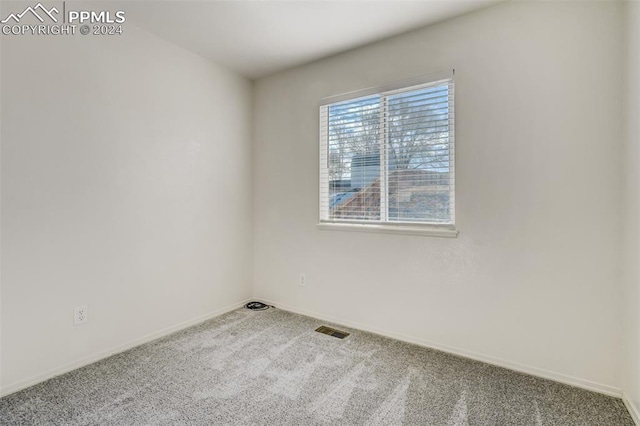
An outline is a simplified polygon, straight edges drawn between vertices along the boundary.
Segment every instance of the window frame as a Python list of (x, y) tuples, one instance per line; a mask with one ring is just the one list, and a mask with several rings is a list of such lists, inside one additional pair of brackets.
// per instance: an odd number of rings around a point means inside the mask
[[(456, 182), (455, 175), (456, 171), (455, 160), (455, 91), (454, 70), (434, 75), (421, 76), (387, 85), (355, 91), (322, 99), (319, 106), (319, 175), (318, 194), (319, 206), (318, 210), (319, 218), (317, 228), (321, 230), (332, 230), (392, 233), (415, 235), (425, 235), (439, 237), (457, 237), (458, 233), (456, 226)], [(329, 153), (324, 151), (329, 151), (328, 140), (323, 138), (323, 131), (328, 134), (327, 129), (323, 129), (323, 109), (335, 104), (374, 95), (380, 96), (382, 104), (380, 116), (382, 121), (387, 118), (387, 110), (385, 106), (388, 97), (397, 94), (445, 84), (449, 85), (449, 90), (451, 114), (453, 118), (449, 120), (449, 155), (450, 175), (449, 204), (451, 221), (447, 223), (408, 221), (389, 221), (384, 213), (388, 213), (388, 205), (381, 209), (381, 220), (328, 219), (328, 205), (323, 198), (323, 194), (329, 194), (329, 178), (322, 180), (328, 167)], [(388, 188), (387, 139), (388, 133), (386, 129), (380, 133), (381, 189), (381, 199), (379, 203), (388, 202)], [(382, 196), (383, 192), (387, 195)]]

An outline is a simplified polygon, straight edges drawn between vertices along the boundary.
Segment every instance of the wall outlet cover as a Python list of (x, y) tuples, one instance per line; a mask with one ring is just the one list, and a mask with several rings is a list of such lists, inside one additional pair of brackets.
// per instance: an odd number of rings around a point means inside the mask
[(88, 309), (87, 305), (83, 305), (74, 308), (74, 325), (79, 325), (86, 324), (88, 321)]

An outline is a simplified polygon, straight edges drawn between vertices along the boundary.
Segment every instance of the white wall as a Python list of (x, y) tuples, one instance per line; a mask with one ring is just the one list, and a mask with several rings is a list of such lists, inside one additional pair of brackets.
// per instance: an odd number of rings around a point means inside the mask
[[(4, 37), (2, 43), (2, 389), (6, 393), (124, 345), (241, 302), (251, 295), (251, 82), (128, 24), (122, 37)], [(89, 324), (77, 328), (72, 325), (73, 306), (85, 304), (89, 306)]]
[[(622, 5), (617, 2), (510, 2), (259, 80), (254, 87), (254, 276), (256, 295), (281, 306), (456, 351), (610, 393), (618, 394), (622, 382), (618, 359), (622, 349), (620, 271), (621, 139)], [(457, 189), (458, 239), (318, 230), (318, 103), (320, 98), (456, 68)], [(299, 273), (306, 273), (307, 287), (298, 287)]]
[(640, 227), (638, 222), (640, 215), (640, 122), (637, 118), (640, 114), (640, 2), (626, 2), (625, 14), (627, 31), (625, 35), (626, 56), (625, 107), (626, 114), (624, 163), (625, 179), (622, 229), (624, 237), (624, 256), (626, 316), (625, 321), (625, 355), (623, 388), (628, 403), (632, 406), (631, 410), (636, 417), (636, 421), (640, 423)]

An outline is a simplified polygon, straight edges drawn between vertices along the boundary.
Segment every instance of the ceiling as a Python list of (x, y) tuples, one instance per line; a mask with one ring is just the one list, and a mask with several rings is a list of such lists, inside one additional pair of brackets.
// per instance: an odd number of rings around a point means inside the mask
[(273, 1), (269, 0), (253, 1), (140, 1), (120, 2), (129, 22), (243, 75), (253, 79), (315, 60), (491, 5), (501, 0), (395, 0)]

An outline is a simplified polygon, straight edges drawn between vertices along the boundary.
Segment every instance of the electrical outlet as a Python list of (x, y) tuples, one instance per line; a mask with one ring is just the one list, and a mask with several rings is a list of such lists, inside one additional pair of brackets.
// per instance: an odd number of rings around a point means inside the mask
[(302, 286), (306, 286), (306, 278), (305, 274), (300, 274), (300, 278), (299, 285)]
[(80, 325), (84, 324), (88, 322), (88, 309), (87, 305), (82, 305), (84, 306), (79, 306), (74, 308), (74, 325)]

